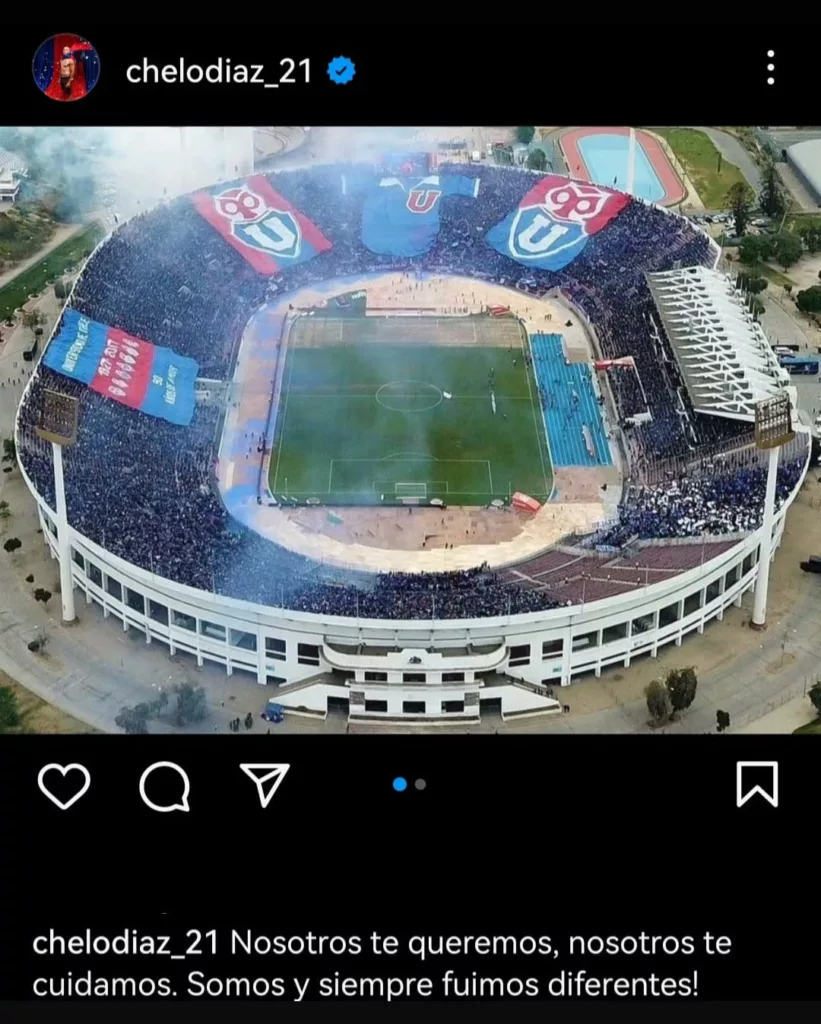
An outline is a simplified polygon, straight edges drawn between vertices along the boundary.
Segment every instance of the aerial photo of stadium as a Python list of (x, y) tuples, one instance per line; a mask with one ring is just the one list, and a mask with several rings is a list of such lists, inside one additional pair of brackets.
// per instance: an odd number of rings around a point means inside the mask
[[(556, 129), (537, 160), (521, 157), (502, 129), (313, 129), (221, 129), (208, 145), (224, 154), (137, 206), (114, 203), (90, 253), (67, 272), (44, 337), (24, 354), (13, 411), (14, 466), (2, 480), (15, 515), (29, 492), (59, 584), (9, 546), (0, 587), (49, 586), (39, 620), (16, 624), (0, 653), (0, 671), (96, 729), (137, 732), (169, 727), (152, 699), (185, 681), (204, 689), (199, 729), (221, 729), (235, 711), (291, 729), (544, 728), (574, 720), (574, 688), (672, 653), (743, 605), (763, 628), (770, 567), (811, 462), (812, 416), (743, 291), (726, 271), (720, 240), (681, 208), (698, 200), (692, 183), (660, 134), (630, 129)], [(92, 675), (105, 669), (116, 685), (94, 697)], [(668, 668), (693, 664), (685, 649)]]

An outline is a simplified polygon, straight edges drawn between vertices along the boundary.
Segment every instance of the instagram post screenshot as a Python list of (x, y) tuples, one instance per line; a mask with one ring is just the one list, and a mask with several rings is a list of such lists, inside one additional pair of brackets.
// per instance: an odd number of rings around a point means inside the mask
[(7, 25), (0, 140), (0, 1020), (158, 1020), (298, 1019), (349, 1011), (390, 1017), (461, 1006), (481, 1015), (575, 1020), (617, 1012), (693, 1021), (707, 1011), (808, 1020), (818, 1015), (818, 802), (821, 720), (821, 126), (812, 26), (705, 27), (437, 24), (435, 33), (409, 33), (399, 25), (195, 25), (110, 27), (67, 15), (56, 24)]

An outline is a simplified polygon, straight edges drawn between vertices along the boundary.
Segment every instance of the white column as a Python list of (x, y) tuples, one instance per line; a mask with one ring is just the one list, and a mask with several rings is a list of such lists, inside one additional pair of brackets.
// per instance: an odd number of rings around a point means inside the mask
[(627, 177), (625, 191), (630, 195), (634, 194), (636, 141), (635, 130), (632, 126), (629, 130), (629, 141), (627, 165)]
[(766, 611), (772, 550), (772, 539), (775, 510), (775, 502), (779, 448), (774, 446), (769, 453), (768, 470), (763, 521), (761, 534), (760, 557), (754, 599), (754, 608), (751, 622), (751, 626), (756, 629), (766, 628)]
[(62, 456), (62, 447), (52, 442), (55, 486), (58, 538), (58, 551), (60, 567), (61, 596), (63, 624), (73, 623), (76, 619), (71, 562), (71, 550), (69, 538)]

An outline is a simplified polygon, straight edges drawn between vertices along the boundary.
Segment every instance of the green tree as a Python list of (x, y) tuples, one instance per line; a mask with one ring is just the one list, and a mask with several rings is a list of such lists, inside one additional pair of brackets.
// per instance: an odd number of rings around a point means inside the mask
[(780, 218), (787, 209), (787, 202), (779, 176), (774, 163), (770, 162), (765, 166), (762, 178), (762, 188), (759, 197), (759, 205), (762, 212), (772, 218)]
[(716, 710), (716, 724), (717, 732), (720, 733), (729, 728), (731, 719), (728, 712), (721, 710)]
[(180, 727), (201, 721), (206, 717), (207, 712), (205, 691), (203, 687), (196, 687), (190, 683), (181, 683), (174, 688), (177, 698), (175, 712), (175, 723)]
[(658, 680), (652, 680), (645, 689), (645, 695), (647, 708), (653, 722), (657, 724), (669, 720), (672, 710), (669, 692), (664, 684)]
[(18, 538), (12, 537), (5, 541), (3, 546), (5, 551), (9, 554), (12, 555), (22, 547), (22, 543)]
[(53, 596), (51, 592), (46, 589), (37, 587), (34, 592), (35, 601), (42, 602), (46, 608), (48, 603)]
[(750, 221), (755, 194), (748, 184), (740, 181), (733, 184), (728, 191), (725, 200), (728, 208), (733, 215), (735, 237), (743, 236)]
[(544, 170), (547, 165), (547, 159), (543, 150), (537, 148), (529, 152), (527, 158), (527, 167), (532, 170)]
[(0, 733), (4, 733), (16, 728), (20, 725), (22, 720), (17, 696), (9, 686), (0, 686)]
[(681, 669), (674, 669), (668, 672), (665, 683), (670, 699), (671, 706), (674, 713), (679, 713), (687, 709), (695, 699), (697, 687), (697, 677), (693, 666)]
[(796, 298), (796, 303), (799, 309), (806, 313), (821, 313), (821, 286), (813, 286), (797, 293)]
[(149, 706), (150, 708), (152, 717), (161, 717), (167, 708), (169, 701), (169, 697), (167, 692), (163, 690), (156, 699), (151, 702)]
[(814, 254), (821, 250), (821, 222), (800, 223), (796, 228), (796, 232), (801, 238), (805, 246), (810, 254)]
[(3, 449), (2, 462), (16, 463), (16, 448), (14, 438), (5, 438), (3, 441)]
[(148, 734), (149, 705), (143, 703), (131, 708), (123, 707), (115, 718), (115, 725), (129, 735), (143, 735)]
[(518, 126), (516, 134), (519, 142), (525, 145), (529, 145), (535, 136), (535, 127), (531, 126)]
[(817, 680), (808, 692), (808, 696), (815, 710), (818, 717), (821, 718), (821, 680)]
[(768, 287), (768, 282), (766, 278), (747, 273), (743, 273), (739, 275), (737, 282), (739, 288), (746, 293), (752, 295), (758, 295)]
[(759, 236), (747, 235), (742, 240), (739, 246), (739, 258), (743, 264), (754, 264), (770, 258), (775, 248), (770, 241), (770, 236)]
[(787, 231), (773, 236), (773, 259), (786, 269), (800, 260), (804, 251), (803, 243), (800, 237)]

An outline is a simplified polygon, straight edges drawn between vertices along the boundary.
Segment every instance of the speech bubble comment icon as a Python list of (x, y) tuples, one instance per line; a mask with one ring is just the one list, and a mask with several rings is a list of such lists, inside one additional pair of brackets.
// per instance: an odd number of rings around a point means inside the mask
[[(188, 801), (190, 790), (190, 781), (185, 771), (176, 763), (164, 761), (160, 761), (149, 766), (142, 774), (139, 784), (139, 790), (141, 798), (148, 807), (156, 812), (163, 813), (178, 811), (187, 812), (191, 810)], [(177, 774), (182, 782), (182, 789), (179, 801), (166, 804), (157, 804), (146, 794), (146, 784), (150, 776), (157, 770), (171, 771)]]

